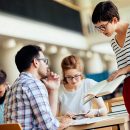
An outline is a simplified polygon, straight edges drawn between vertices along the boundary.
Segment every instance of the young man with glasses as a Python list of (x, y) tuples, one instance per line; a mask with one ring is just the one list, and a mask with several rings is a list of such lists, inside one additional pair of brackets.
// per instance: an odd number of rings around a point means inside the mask
[[(105, 115), (107, 114), (107, 109), (102, 98), (95, 98), (91, 101), (85, 104), (84, 104), (83, 100), (89, 89), (95, 85), (96, 83), (94, 80), (86, 78), (85, 80), (83, 77), (83, 67), (80, 60), (77, 56), (72, 55), (68, 56), (63, 59), (61, 64), (63, 76), (63, 86), (60, 87), (59, 94), (59, 115), (68, 115), (72, 117), (76, 117), (74, 116), (80, 113), (83, 113), (85, 117), (91, 117)], [(92, 109), (92, 107), (91, 107), (93, 102), (96, 102), (98, 109)]]
[(37, 58), (37, 60), (41, 60), (48, 65), (48, 58)]
[(99, 32), (100, 32), (109, 37), (116, 33), (114, 37), (111, 41), (111, 45), (115, 53), (118, 67), (118, 70), (111, 74), (107, 81), (109, 81), (113, 80), (119, 76), (125, 74), (127, 75), (126, 79), (124, 80), (123, 91), (123, 95), (126, 107), (129, 114), (130, 114), (130, 104), (129, 100), (130, 96), (129, 97), (130, 89), (130, 24), (127, 22), (120, 21), (120, 17), (118, 11), (118, 9), (115, 4), (110, 1), (104, 1), (99, 3), (98, 3), (95, 8), (92, 15), (92, 21), (95, 26), (95, 28), (99, 30)]
[(15, 57), (15, 62), (20, 74), (19, 76), (10, 88), (8, 89), (5, 100), (5, 112), (4, 110), (5, 123), (12, 123), (16, 122), (20, 123), (23, 129), (24, 130), (61, 130), (66, 127), (69, 126), (69, 119), (67, 120), (66, 118), (66, 122), (59, 124), (58, 120), (55, 118), (57, 111), (58, 87), (59, 89), (60, 84), (60, 80), (59, 75), (55, 74), (56, 73), (50, 72), (48, 75), (48, 60), (44, 55), (41, 48), (39, 46), (31, 45), (27, 45), (20, 49), (17, 53)]

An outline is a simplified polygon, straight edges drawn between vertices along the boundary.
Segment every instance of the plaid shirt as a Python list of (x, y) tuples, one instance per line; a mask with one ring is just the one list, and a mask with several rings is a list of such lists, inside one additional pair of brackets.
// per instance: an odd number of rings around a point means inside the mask
[(48, 99), (48, 93), (43, 83), (39, 80), (33, 77), (30, 73), (22, 72), (19, 77), (12, 86), (8, 89), (7, 94), (5, 100), (5, 104), (4, 117), (5, 123), (10, 123), (17, 122), (21, 124), (23, 128), (23, 130), (57, 130), (58, 126), (59, 128), (59, 123), (55, 117), (53, 115), (51, 111)]

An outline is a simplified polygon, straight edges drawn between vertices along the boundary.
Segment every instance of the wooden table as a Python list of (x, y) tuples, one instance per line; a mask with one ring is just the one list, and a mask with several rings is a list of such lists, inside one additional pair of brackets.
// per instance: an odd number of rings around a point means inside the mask
[(128, 114), (129, 113), (123, 113), (125, 114), (120, 114), (111, 116), (109, 117), (113, 117), (113, 118), (106, 120), (98, 122), (91, 124), (89, 124), (74, 126), (69, 127), (65, 130), (82, 130), (95, 129), (100, 130), (99, 128), (101, 128), (101, 129), (102, 130), (102, 128), (107, 128), (108, 126), (109, 128), (113, 126), (117, 126), (118, 130), (130, 130), (130, 118)]

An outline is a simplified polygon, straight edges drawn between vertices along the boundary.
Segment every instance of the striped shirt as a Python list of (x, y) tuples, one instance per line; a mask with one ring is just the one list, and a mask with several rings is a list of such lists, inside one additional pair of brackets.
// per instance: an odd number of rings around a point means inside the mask
[(58, 126), (59, 128), (59, 123), (55, 117), (53, 115), (51, 111), (48, 99), (48, 95), (47, 91), (45, 87), (41, 81), (35, 78), (29, 73), (22, 72), (19, 77), (9, 89), (8, 89), (5, 100), (5, 104), (4, 117), (5, 123), (11, 123), (16, 122), (20, 123), (23, 128), (23, 130), (57, 130)]
[[(129, 24), (126, 34), (126, 36), (123, 47), (120, 47), (117, 42), (115, 38), (114, 37), (111, 41), (111, 45), (113, 49), (114, 53), (115, 52), (117, 63), (119, 69), (123, 68), (129, 65), (130, 65), (130, 26)], [(130, 72), (129, 74), (126, 76), (130, 76)]]

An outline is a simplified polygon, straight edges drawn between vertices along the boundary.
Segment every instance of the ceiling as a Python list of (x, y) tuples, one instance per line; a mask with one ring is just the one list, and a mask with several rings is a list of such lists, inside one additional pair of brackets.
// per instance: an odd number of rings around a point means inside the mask
[[(51, 23), (53, 19), (53, 22), (56, 26), (63, 27), (70, 29), (77, 32), (82, 33), (86, 40), (88, 45), (87, 44), (88, 48), (86, 48), (95, 52), (106, 54), (113, 55), (113, 52), (109, 44), (110, 38), (100, 35), (102, 34), (97, 33), (91, 21), (91, 14), (95, 6), (98, 2), (102, 1), (104, 0), (30, 0), (12, 0), (14, 1), (6, 0), (1, 0), (0, 9), (0, 11), (5, 11), (9, 13), (13, 13), (17, 15), (18, 15), (18, 11), (20, 13), (19, 15), (24, 17), (28, 16), (28, 18), (38, 18), (34, 20), (39, 20), (47, 23)], [(126, 20), (130, 22), (130, 14), (129, 16), (130, 8), (130, 0), (112, 0), (117, 6), (119, 8), (119, 12), (121, 16), (121, 19)], [(0, 41), (4, 41), (8, 37), (2, 37), (4, 36), (0, 35)], [(39, 11), (41, 12), (43, 13), (39, 13)], [(37, 1), (38, 3), (35, 2)], [(30, 10), (25, 10), (28, 9)]]
[[(104, 0), (53, 0), (63, 5), (78, 11), (79, 11), (83, 8), (80, 6), (80, 2), (84, 2), (85, 4), (90, 3), (91, 3), (91, 7), (93, 8), (97, 5), (96, 4), (102, 1), (106, 1)], [(128, 8), (126, 7), (130, 8), (129, 4), (130, 6), (130, 1), (128, 0), (112, 0), (112, 2), (113, 2), (120, 8)]]
[[(83, 34), (87, 40), (89, 45), (89, 48), (94, 51), (97, 51), (99, 53), (112, 54), (112, 55), (114, 54), (111, 48), (109, 43), (110, 39), (111, 38), (106, 37), (101, 34), (97, 33), (92, 24), (91, 19), (91, 15), (93, 10), (97, 3), (98, 3), (105, 0), (53, 0), (63, 5), (73, 9), (74, 10), (79, 11), (81, 19), (82, 28)], [(130, 14), (129, 16), (130, 8), (130, 0), (111, 0), (117, 5), (120, 15), (121, 19), (130, 22)]]
[[(79, 32), (82, 32), (80, 17), (80, 15), (79, 11), (76, 11), (71, 8), (68, 8), (68, 7), (58, 3), (52, 0), (10, 0), (0, 0), (1, 4), (0, 5), (0, 11), (10, 14), (12, 14), (16, 16), (19, 16), (23, 18), (27, 18), (28, 19), (37, 21), (54, 25), (60, 27)], [(74, 23), (72, 22), (75, 21)]]

